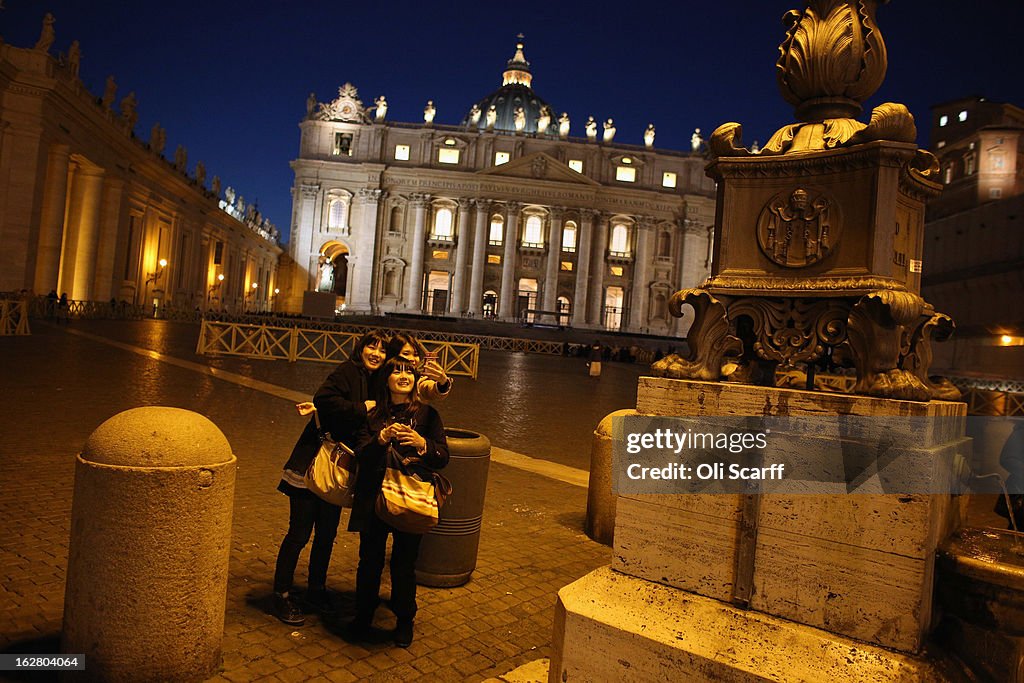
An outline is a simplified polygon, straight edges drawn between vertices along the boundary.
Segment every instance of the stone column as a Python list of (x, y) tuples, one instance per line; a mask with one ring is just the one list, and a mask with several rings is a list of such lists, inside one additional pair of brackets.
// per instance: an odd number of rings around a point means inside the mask
[(502, 275), (499, 305), (499, 320), (510, 322), (515, 320), (514, 310), (515, 284), (515, 262), (517, 246), (519, 213), (521, 209), (521, 204), (517, 202), (508, 202), (507, 207), (507, 212), (504, 237), (504, 252), (502, 266)]
[(121, 203), (125, 181), (117, 178), (105, 178), (103, 185), (103, 194), (94, 286), (93, 291), (94, 298), (99, 301), (108, 301), (114, 294), (114, 269), (121, 214)]
[[(314, 222), (316, 203), (320, 193), (320, 186), (315, 184), (301, 184), (297, 187), (299, 207), (297, 221), (292, 233), (292, 256), (296, 265), (296, 269), (292, 284), (291, 298), (293, 310), (301, 311), (303, 292), (314, 289), (316, 284), (314, 280), (317, 272), (315, 266), (311, 266), (313, 233), (317, 230)], [(222, 301), (227, 296), (227, 292), (221, 290), (220, 295)], [(231, 277), (227, 272), (225, 277)]]
[(92, 286), (95, 273), (96, 256), (103, 177), (103, 170), (95, 167), (79, 165), (74, 174), (68, 217), (67, 243), (64, 251), (63, 268), (61, 275), (61, 289), (68, 290), (70, 299), (87, 300), (92, 299)]
[(430, 196), (425, 194), (415, 194), (410, 196), (410, 202), (413, 208), (414, 227), (409, 267), (409, 278), (407, 282), (405, 300), (407, 310), (411, 312), (422, 312), (423, 272), (423, 261), (425, 238), (425, 214)]
[(633, 271), (629, 326), (632, 332), (643, 333), (646, 326), (649, 295), (650, 263), (652, 256), (653, 226), (649, 218), (643, 216), (637, 224), (635, 258)]
[(372, 310), (373, 277), (375, 268), (374, 255), (377, 232), (377, 224), (378, 208), (382, 193), (379, 189), (363, 189), (358, 190), (356, 201), (361, 205), (360, 222), (357, 226), (357, 238), (353, 240), (354, 250), (349, 256), (348, 268), (350, 275), (351, 288), (346, 290), (346, 309), (361, 312), (368, 312)]
[(49, 148), (40, 222), (40, 227), (34, 287), (36, 293), (44, 295), (58, 286), (58, 280), (69, 175), (70, 149), (68, 145), (58, 144)]
[(486, 246), (488, 241), (490, 202), (478, 199), (474, 201), (476, 208), (476, 221), (474, 237), (472, 269), (469, 294), (468, 309), (469, 314), (474, 317), (479, 317), (482, 312), (482, 298), (484, 269), (486, 264)]
[(594, 210), (582, 209), (580, 213), (580, 224), (577, 239), (575, 292), (572, 308), (572, 327), (582, 327), (586, 325), (588, 286), (590, 259), (590, 249), (593, 218), (595, 214)]
[(563, 209), (559, 208), (552, 208), (550, 212), (550, 221), (548, 241), (548, 251), (544, 286), (543, 309), (547, 311), (557, 311), (557, 291), (561, 245)]
[(449, 305), (450, 312), (457, 315), (461, 315), (465, 312), (464, 297), (464, 291), (470, 237), (469, 214), (471, 203), (469, 199), (461, 199), (457, 201), (459, 207), (456, 237), (457, 241), (454, 277)]
[(604, 326), (604, 318), (603, 311), (605, 303), (605, 296), (603, 284), (606, 270), (606, 255), (609, 227), (609, 216), (602, 212), (598, 217), (593, 242), (593, 248), (591, 270), (590, 299), (590, 321), (593, 326), (600, 328)]

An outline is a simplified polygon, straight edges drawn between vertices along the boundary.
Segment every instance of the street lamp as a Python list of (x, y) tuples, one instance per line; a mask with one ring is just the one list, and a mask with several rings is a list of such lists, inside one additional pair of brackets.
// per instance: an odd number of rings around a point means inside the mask
[[(147, 275), (144, 292), (148, 294), (148, 290), (150, 283), (154, 284), (154, 295), (163, 291), (156, 288), (156, 285), (163, 274), (168, 264), (167, 259), (161, 258), (158, 262), (158, 266), (155, 271)], [(153, 318), (157, 317), (158, 311), (158, 305), (155, 299), (154, 301), (153, 308)]]
[(275, 288), (273, 291), (273, 295), (271, 298), (271, 304), (270, 304), (272, 312), (276, 312), (276, 302), (281, 289)]

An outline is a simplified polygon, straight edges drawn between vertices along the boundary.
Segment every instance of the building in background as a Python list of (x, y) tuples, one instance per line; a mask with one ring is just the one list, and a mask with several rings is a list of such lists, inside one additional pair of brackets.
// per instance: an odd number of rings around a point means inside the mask
[(77, 40), (57, 59), (49, 53), (55, 38), (49, 14), (38, 43), (30, 49), (0, 43), (0, 244), (0, 291), (66, 292), (72, 300), (108, 302), (112, 299), (138, 305), (187, 309), (268, 310), (273, 307), (280, 253), (274, 227), (234, 199), (219, 201), (220, 181), (214, 177), (208, 190), (201, 161), (189, 173), (186, 149), (178, 147), (171, 162), (163, 157), (165, 131), (154, 125), (148, 145), (134, 136), (137, 103), (133, 92), (119, 98), (114, 77), (109, 77), (101, 98), (89, 93), (78, 77), (80, 53)]
[[(301, 127), (300, 154), (291, 164), (295, 174), (290, 250), (286, 311), (299, 311), (314, 291), (348, 312), (421, 314), (563, 324), (575, 327), (657, 334), (682, 334), (690, 322), (670, 316), (667, 304), (674, 291), (700, 284), (709, 273), (709, 239), (715, 217), (714, 183), (705, 177), (698, 136), (691, 151), (677, 152), (654, 148), (655, 127), (647, 127), (643, 146), (616, 143), (614, 121), (573, 120), (532, 90), (533, 76), (520, 41), (506, 67), (500, 88), (470, 107), (459, 125), (440, 125), (433, 101), (427, 103), (420, 124), (387, 121), (385, 97), (366, 107), (354, 86), (345, 83), (333, 101), (319, 104), (311, 94)], [(570, 137), (570, 126), (585, 130), (585, 137)]]
[(932, 107), (931, 147), (940, 162), (940, 177), (945, 185), (942, 195), (928, 204), (923, 265), (922, 287), (925, 298), (954, 319), (958, 331), (948, 343), (934, 345), (936, 371), (971, 378), (981, 387), (1006, 387), (1019, 393), (1024, 382), (1024, 306), (1021, 301), (1024, 284), (1024, 152), (1024, 110), (1012, 104), (990, 102), (982, 98), (968, 98)]

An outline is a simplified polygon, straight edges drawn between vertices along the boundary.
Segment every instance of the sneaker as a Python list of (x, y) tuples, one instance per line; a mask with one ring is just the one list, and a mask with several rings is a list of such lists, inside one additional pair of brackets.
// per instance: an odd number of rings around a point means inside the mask
[(304, 596), (304, 602), (312, 609), (324, 616), (334, 616), (338, 613), (331, 599), (329, 591), (324, 587), (319, 589), (308, 589)]
[(394, 633), (394, 643), (399, 647), (406, 648), (410, 646), (413, 640), (413, 620), (399, 620)]
[(273, 597), (272, 614), (285, 624), (296, 626), (302, 626), (305, 620), (302, 612), (291, 596), (286, 596), (276, 593)]

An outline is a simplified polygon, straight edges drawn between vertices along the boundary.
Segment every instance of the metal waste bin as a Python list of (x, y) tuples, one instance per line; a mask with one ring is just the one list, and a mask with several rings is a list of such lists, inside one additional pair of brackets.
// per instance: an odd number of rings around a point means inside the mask
[(452, 493), (440, 511), (440, 523), (422, 539), (416, 567), (417, 582), (422, 585), (437, 587), (454, 587), (467, 583), (476, 565), (490, 457), (490, 443), (486, 436), (467, 430), (455, 428), (445, 430), (451, 459), (443, 473), (452, 483)]

